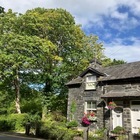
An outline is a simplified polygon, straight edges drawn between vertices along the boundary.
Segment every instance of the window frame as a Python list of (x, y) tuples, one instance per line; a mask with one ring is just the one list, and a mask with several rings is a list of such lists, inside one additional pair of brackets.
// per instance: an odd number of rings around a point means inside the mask
[(86, 76), (85, 85), (85, 90), (95, 90), (96, 89), (97, 77), (94, 75), (88, 75)]
[[(86, 114), (91, 111), (92, 111), (96, 112), (97, 110), (97, 101), (85, 101), (84, 108), (84, 110)], [(89, 108), (88, 105), (89, 102), (91, 106), (93, 106), (91, 105), (96, 106), (94, 108), (92, 107)]]

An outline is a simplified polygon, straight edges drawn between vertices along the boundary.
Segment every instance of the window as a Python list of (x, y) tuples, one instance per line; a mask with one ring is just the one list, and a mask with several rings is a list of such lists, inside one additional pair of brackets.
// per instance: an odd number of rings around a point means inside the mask
[(91, 112), (92, 111), (96, 112), (97, 104), (96, 106), (96, 101), (89, 101), (85, 102), (85, 112), (86, 114)]
[(86, 78), (86, 84), (85, 89), (88, 90), (92, 90), (96, 89), (96, 76), (90, 75), (89, 74)]

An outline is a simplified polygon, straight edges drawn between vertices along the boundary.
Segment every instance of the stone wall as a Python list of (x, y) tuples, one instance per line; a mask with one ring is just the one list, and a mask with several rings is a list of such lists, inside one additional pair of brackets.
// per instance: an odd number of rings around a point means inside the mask
[[(136, 92), (140, 92), (140, 82), (138, 81), (129, 81), (129, 82), (127, 81), (123, 82), (125, 81), (120, 82), (120, 80), (118, 84), (118, 82), (116, 83), (109, 83), (111, 84), (107, 83), (109, 84), (106, 83), (105, 90), (106, 88), (106, 93), (112, 91), (119, 92), (124, 93), (122, 92), (127, 92), (131, 93), (131, 90), (133, 95), (133, 92), (138, 91)], [(114, 102), (121, 101), (123, 102), (123, 126), (127, 132), (128, 131), (131, 132), (131, 101), (134, 100), (140, 100), (140, 97), (136, 97), (132, 96), (131, 97), (113, 98), (113, 99)], [(108, 127), (109, 121), (110, 120), (105, 120), (106, 127), (107, 125)], [(108, 98), (108, 100), (111, 100), (112, 98)]]
[[(104, 108), (101, 103), (103, 99), (100, 98), (101, 95), (108, 92), (112, 91), (121, 92), (128, 92), (128, 91), (133, 93), (133, 91), (137, 91), (140, 92), (140, 81), (132, 80), (127, 81), (127, 80), (124, 81), (122, 80), (114, 82), (112, 81), (98, 83), (96, 90), (86, 91), (85, 88), (85, 81), (81, 84), (74, 85), (69, 87), (68, 101), (67, 118), (68, 120), (72, 119), (70, 118), (71, 114), (70, 111), (71, 105), (73, 101), (76, 103), (76, 111), (74, 114), (74, 119), (78, 121), (79, 122), (79, 126), (81, 126), (81, 120), (84, 114), (84, 105), (85, 101), (89, 101), (93, 100), (97, 101), (97, 122), (96, 124), (94, 123), (93, 127), (96, 125), (98, 129), (99, 128), (103, 128), (105, 125), (106, 129), (109, 125), (109, 120), (110, 122), (109, 115), (109, 111)], [(113, 98), (113, 101), (122, 101), (123, 113), (123, 125), (127, 131), (131, 131), (131, 107), (130, 105), (132, 100), (140, 100), (140, 97), (130, 97), (128, 98)], [(112, 100), (112, 98), (108, 98), (107, 101)], [(108, 116), (106, 118), (105, 113), (107, 114), (108, 112)], [(83, 77), (84, 79), (86, 78), (84, 77)], [(118, 105), (120, 105), (119, 103)]]
[[(74, 115), (74, 119), (78, 121), (79, 122), (79, 126), (81, 126), (81, 122), (82, 118), (84, 115), (84, 103), (87, 101), (92, 101), (92, 100), (97, 102), (97, 114), (96, 114), (98, 119), (97, 120), (97, 124), (96, 124), (99, 128), (103, 128), (103, 107), (102, 105), (98, 106), (101, 102), (102, 100), (100, 97), (101, 93), (102, 95), (102, 90), (98, 85), (96, 90), (85, 90), (85, 83), (84, 81), (81, 85), (77, 86), (75, 86), (69, 87), (68, 104), (67, 115), (67, 119), (70, 120), (70, 110), (72, 102), (75, 101), (76, 103), (76, 111)], [(83, 77), (84, 79), (86, 78), (84, 77)]]

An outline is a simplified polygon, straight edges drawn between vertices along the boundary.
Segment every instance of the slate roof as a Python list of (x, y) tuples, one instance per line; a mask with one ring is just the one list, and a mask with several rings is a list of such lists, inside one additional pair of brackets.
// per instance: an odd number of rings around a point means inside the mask
[(104, 76), (106, 75), (102, 72), (94, 68), (90, 67), (89, 67), (79, 75), (81, 76), (79, 77), (83, 77), (88, 71), (90, 71), (97, 74), (97, 75)]
[(135, 62), (129, 63), (124, 64), (111, 66), (109, 67), (101, 68), (100, 71), (104, 72), (106, 75), (106, 77), (104, 77), (101, 79), (99, 80), (102, 81), (115, 80), (120, 79), (124, 79), (133, 78), (140, 77), (140, 61)]
[(83, 80), (82, 77), (78, 76), (77, 78), (71, 80), (70, 82), (66, 83), (66, 85), (81, 84)]
[(82, 83), (82, 77), (86, 72), (87, 74), (88, 70), (92, 70), (93, 72), (97, 72), (96, 73), (101, 75), (102, 77), (98, 80), (101, 81), (106, 81), (113, 80), (126, 79), (139, 77), (140, 79), (140, 61), (135, 62), (129, 63), (124, 64), (111, 66), (107, 67), (103, 67), (97, 68), (96, 69), (90, 65), (90, 67), (88, 67), (85, 71), (81, 73), (81, 75), (67, 83), (66, 85), (78, 84)]

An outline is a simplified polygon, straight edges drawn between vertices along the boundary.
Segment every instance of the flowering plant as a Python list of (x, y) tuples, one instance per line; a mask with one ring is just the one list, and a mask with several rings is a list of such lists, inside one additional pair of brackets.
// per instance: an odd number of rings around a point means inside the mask
[(96, 121), (97, 119), (96, 115), (95, 117), (95, 112), (94, 112), (90, 111), (92, 112), (86, 113), (88, 114), (84, 113), (84, 117), (82, 119), (82, 124), (86, 125), (86, 126), (91, 124), (91, 121)]
[(112, 101), (113, 102), (109, 102), (108, 108), (110, 109), (114, 109), (117, 105)]
[(88, 120), (87, 116), (84, 116), (82, 119), (82, 124), (85, 126), (87, 126), (91, 124), (92, 123)]
[(88, 113), (88, 117), (89, 121), (96, 121), (97, 119), (96, 115), (95, 117), (95, 112), (91, 111), (93, 112)]

